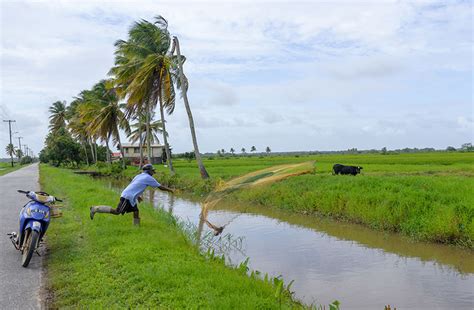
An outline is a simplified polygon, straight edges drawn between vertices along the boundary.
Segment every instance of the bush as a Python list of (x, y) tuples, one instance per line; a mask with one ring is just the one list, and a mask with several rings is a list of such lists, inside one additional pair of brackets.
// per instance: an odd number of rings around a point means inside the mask
[(20, 163), (22, 165), (29, 164), (33, 162), (33, 159), (29, 156), (25, 156), (21, 158)]
[(111, 174), (116, 175), (121, 174), (123, 170), (121, 162), (113, 162), (110, 168)]

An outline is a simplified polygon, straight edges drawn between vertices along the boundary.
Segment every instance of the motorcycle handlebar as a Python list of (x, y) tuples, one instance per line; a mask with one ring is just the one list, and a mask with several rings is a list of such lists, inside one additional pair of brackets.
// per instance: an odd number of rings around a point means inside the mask
[[(17, 192), (25, 194), (27, 194), (31, 191), (20, 190), (17, 190)], [(56, 197), (54, 197), (55, 201), (62, 202), (64, 201)], [(48, 193), (40, 192), (41, 193), (47, 194)]]

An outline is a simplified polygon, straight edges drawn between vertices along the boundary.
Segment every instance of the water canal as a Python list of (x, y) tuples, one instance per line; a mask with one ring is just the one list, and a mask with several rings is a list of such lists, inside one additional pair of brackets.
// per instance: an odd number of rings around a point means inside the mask
[[(215, 226), (225, 226), (223, 232), (215, 237), (212, 229), (202, 221), (200, 202), (157, 191), (147, 191), (146, 197), (155, 207), (169, 212), (181, 221), (195, 227), (205, 245), (214, 247), (218, 251), (225, 251), (226, 261), (235, 266), (248, 258), (250, 270), (256, 270), (274, 277), (281, 275), (287, 284), (294, 279), (291, 290), (295, 292), (295, 297), (307, 304), (327, 304), (336, 299), (341, 301), (343, 308), (383, 309), (384, 305), (390, 304), (398, 309), (474, 309), (474, 252), (450, 246), (415, 242), (398, 235), (382, 233), (357, 225), (283, 212), (278, 210), (245, 206), (227, 202), (216, 205), (207, 215), (207, 220)], [(113, 184), (112, 188), (122, 189), (123, 184)]]

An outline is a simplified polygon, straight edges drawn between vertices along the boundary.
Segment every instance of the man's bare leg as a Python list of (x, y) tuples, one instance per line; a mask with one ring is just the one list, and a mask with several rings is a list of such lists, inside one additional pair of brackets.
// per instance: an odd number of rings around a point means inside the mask
[(120, 214), (116, 209), (109, 206), (95, 206), (90, 208), (90, 215), (91, 221), (94, 217), (95, 213), (107, 213), (116, 215)]
[(133, 216), (133, 221), (134, 225), (139, 226), (140, 224), (139, 212), (138, 210), (133, 212), (134, 214), (133, 213), (134, 218)]

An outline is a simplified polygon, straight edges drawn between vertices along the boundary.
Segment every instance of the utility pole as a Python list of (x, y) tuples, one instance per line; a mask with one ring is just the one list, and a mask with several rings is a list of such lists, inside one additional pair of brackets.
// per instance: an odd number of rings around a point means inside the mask
[[(9, 133), (10, 141), (10, 145), (14, 145), (12, 144), (12, 140), (11, 123), (13, 122), (17, 122), (14, 120), (3, 120), (3, 122), (8, 122), (9, 124)], [(13, 153), (9, 154), (11, 155), (11, 164), (12, 168), (14, 166), (13, 157)]]
[(19, 158), (21, 159), (22, 155), (21, 157), (21, 139), (24, 137), (18, 137), (18, 147), (20, 151), (20, 153), (18, 154), (20, 154)]

